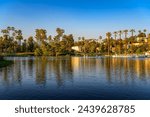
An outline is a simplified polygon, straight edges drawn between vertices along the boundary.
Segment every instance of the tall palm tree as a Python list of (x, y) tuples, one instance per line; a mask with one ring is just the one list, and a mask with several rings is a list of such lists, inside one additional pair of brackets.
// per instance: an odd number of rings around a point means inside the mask
[(115, 53), (116, 55), (117, 47), (117, 36), (118, 32), (116, 30), (114, 33), (115, 45)]
[(102, 36), (99, 36), (98, 42), (101, 43), (102, 41)]
[(135, 29), (131, 29), (130, 31), (131, 33), (132, 38), (133, 37), (135, 32)]
[(9, 35), (9, 31), (7, 29), (3, 29), (2, 28), (1, 33), (3, 33), (3, 37), (7, 39), (7, 38)]
[(108, 47), (108, 55), (110, 55), (110, 42), (111, 36), (111, 32), (107, 32), (106, 35)]
[(148, 31), (145, 29), (142, 31), (146, 33)]
[(121, 54), (121, 49), (122, 37), (122, 33), (124, 33), (120, 30), (118, 31), (119, 37), (119, 54)]
[(125, 54), (127, 54), (127, 47), (128, 41), (127, 40), (128, 30), (125, 30), (123, 31), (125, 35)]
[(7, 30), (10, 31), (11, 29), (10, 25), (9, 27), (8, 25)]
[(120, 39), (122, 39), (122, 33), (123, 33), (120, 29), (118, 32)]
[(23, 39), (22, 32), (21, 30), (16, 30), (15, 32), (17, 33), (16, 40), (18, 40), (18, 44), (21, 45), (21, 40)]
[(78, 41), (81, 41), (81, 37), (78, 37)]
[(130, 30), (131, 34), (130, 40), (131, 46), (131, 52), (133, 55), (133, 45), (135, 38), (134, 33), (136, 32), (135, 29), (132, 29)]
[(16, 29), (13, 27), (11, 27), (11, 30), (14, 31)]
[(146, 35), (147, 30), (145, 28), (143, 31), (145, 34)]
[(138, 31), (140, 35), (142, 32), (141, 30)]

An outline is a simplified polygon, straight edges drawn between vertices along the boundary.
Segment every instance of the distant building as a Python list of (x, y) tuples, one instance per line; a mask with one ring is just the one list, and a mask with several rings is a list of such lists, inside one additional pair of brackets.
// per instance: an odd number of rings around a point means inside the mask
[(144, 43), (132, 43), (133, 46), (140, 46)]
[(79, 46), (74, 46), (73, 45), (72, 50), (78, 51), (76, 52), (81, 52), (81, 47)]
[(140, 33), (137, 37), (137, 39), (136, 37), (137, 42), (144, 41), (142, 42), (147, 42), (148, 38), (147, 40), (146, 35), (145, 33)]
[(146, 52), (145, 53), (146, 56), (150, 56), (150, 51)]

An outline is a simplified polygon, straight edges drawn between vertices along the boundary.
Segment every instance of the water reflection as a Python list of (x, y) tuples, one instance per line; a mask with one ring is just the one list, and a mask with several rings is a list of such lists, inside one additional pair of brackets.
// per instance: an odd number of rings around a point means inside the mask
[(77, 75), (86, 76), (86, 77), (90, 76), (101, 77), (97, 75), (101, 75), (99, 73), (103, 72), (105, 75), (106, 80), (111, 83), (114, 80), (118, 80), (123, 82), (127, 82), (138, 78), (140, 80), (145, 80), (150, 78), (150, 59), (131, 59), (125, 58), (123, 59), (113, 58), (97, 59), (77, 57), (73, 57), (67, 58), (69, 57), (63, 58), (64, 57), (56, 58), (45, 57), (27, 58), (17, 58), (17, 57), (12, 59), (14, 59), (14, 64), (8, 67), (0, 69), (0, 80), (8, 84), (14, 81), (19, 84), (21, 83), (23, 78), (35, 78), (35, 82), (38, 84), (45, 84), (47, 79), (48, 80), (49, 80), (54, 77), (58, 85), (62, 85), (64, 82), (64, 80), (73, 80), (73, 75)]
[[(14, 61), (14, 64), (8, 67), (0, 68), (0, 93), (4, 87), (10, 87), (13, 89), (14, 87), (25, 88), (27, 89), (29, 86), (31, 88), (39, 86), (43, 86), (49, 89), (58, 88), (64, 90), (67, 86), (66, 92), (70, 90), (79, 92), (80, 87), (80, 90), (93, 91), (98, 92), (105, 88), (108, 91), (113, 90), (110, 88), (117, 88), (117, 86), (124, 87), (122, 86), (131, 87), (139, 87), (140, 91), (144, 87), (150, 89), (149, 84), (150, 86), (150, 59), (146, 58), (147, 59), (122, 58), (124, 59), (116, 58), (106, 58), (98, 59), (94, 58), (72, 57), (10, 57), (6, 59), (10, 59)], [(142, 91), (145, 92), (145, 90)], [(55, 90), (57, 93), (56, 89)]]

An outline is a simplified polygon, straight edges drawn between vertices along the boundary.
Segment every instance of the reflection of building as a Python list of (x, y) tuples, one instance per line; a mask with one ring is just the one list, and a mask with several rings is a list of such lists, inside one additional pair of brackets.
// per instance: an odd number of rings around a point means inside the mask
[(71, 62), (74, 69), (77, 70), (79, 69), (80, 59), (79, 57), (72, 57)]

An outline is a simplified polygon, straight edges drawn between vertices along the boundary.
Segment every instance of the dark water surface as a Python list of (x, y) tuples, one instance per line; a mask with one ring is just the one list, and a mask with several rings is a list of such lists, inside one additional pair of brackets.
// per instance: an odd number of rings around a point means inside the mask
[(51, 57), (46, 58), (42, 57), (37, 58), (31, 57), (8, 57), (7, 59), (14, 61), (14, 64), (8, 67), (4, 68), (0, 68), (0, 99), (99, 99), (97, 100), (106, 99), (150, 99), (150, 58), (140, 59), (135, 59), (123, 58), (125, 59), (117, 58), (93, 58), (71, 57), (57, 57), (59, 58)]

